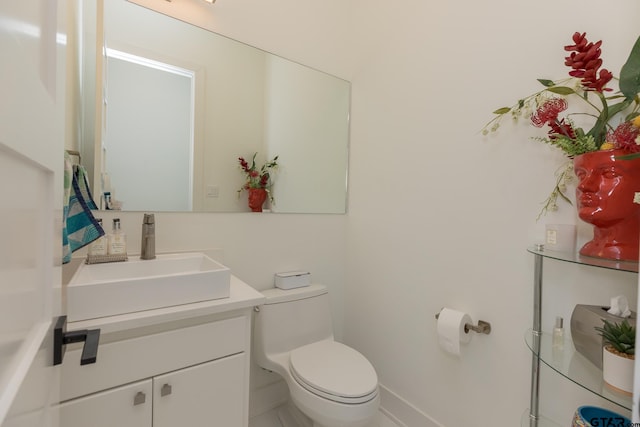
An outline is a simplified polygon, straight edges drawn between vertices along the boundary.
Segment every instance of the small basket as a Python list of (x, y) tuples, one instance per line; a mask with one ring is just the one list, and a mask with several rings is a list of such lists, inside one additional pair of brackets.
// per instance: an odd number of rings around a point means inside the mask
[(112, 262), (121, 262), (128, 261), (128, 257), (126, 253), (124, 254), (100, 255), (88, 255), (85, 261), (86, 264), (111, 263)]

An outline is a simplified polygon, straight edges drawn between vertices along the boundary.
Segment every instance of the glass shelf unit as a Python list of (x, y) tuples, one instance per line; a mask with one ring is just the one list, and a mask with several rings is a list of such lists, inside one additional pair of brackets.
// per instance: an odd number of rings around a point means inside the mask
[(522, 426), (535, 427), (549, 427), (559, 425), (541, 416), (539, 409), (540, 379), (540, 366), (542, 362), (554, 371), (587, 390), (605, 399), (626, 409), (632, 409), (632, 398), (610, 390), (603, 385), (602, 372), (574, 349), (572, 341), (564, 340), (564, 351), (553, 351), (549, 334), (542, 333), (541, 324), (543, 276), (542, 277), (543, 261), (546, 258), (587, 266), (627, 272), (638, 273), (638, 262), (633, 262), (609, 260), (584, 256), (574, 252), (563, 252), (548, 250), (541, 245), (537, 245), (526, 250), (534, 256), (533, 297), (533, 327), (527, 333), (527, 345), (532, 351), (531, 380), (531, 391), (529, 412), (522, 417)]
[[(605, 399), (626, 409), (631, 411), (632, 403), (632, 397), (614, 391), (606, 387), (602, 378), (602, 370), (598, 368), (581, 354), (576, 351), (571, 339), (565, 339), (562, 348), (553, 348), (551, 334), (543, 333), (540, 337), (539, 353), (537, 354), (542, 362), (556, 372), (578, 385)], [(528, 347), (535, 353), (534, 336), (533, 330), (529, 329), (525, 335), (525, 340)]]
[(554, 251), (546, 249), (538, 249), (534, 247), (531, 247), (526, 250), (535, 255), (539, 255), (544, 257), (577, 264), (608, 269), (638, 273), (639, 269), (639, 262), (619, 261), (583, 256), (576, 252), (566, 252)]
[[(566, 427), (566, 425), (559, 424), (543, 416), (540, 416), (537, 421), (537, 427)], [(531, 422), (530, 415), (530, 410), (528, 409), (523, 414), (521, 420), (521, 426), (525, 427), (529, 426)]]

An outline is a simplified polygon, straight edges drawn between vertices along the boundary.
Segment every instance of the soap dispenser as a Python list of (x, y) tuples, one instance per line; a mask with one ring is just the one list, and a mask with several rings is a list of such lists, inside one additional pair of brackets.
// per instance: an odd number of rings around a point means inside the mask
[[(89, 244), (88, 249), (88, 255), (93, 256), (102, 256), (107, 255), (107, 237), (103, 235)], [(96, 218), (96, 219), (101, 228), (102, 226), (102, 218)]]
[(126, 255), (127, 251), (126, 244), (126, 235), (121, 229), (120, 218), (114, 218), (113, 221), (112, 233), (109, 235), (108, 242), (108, 255)]

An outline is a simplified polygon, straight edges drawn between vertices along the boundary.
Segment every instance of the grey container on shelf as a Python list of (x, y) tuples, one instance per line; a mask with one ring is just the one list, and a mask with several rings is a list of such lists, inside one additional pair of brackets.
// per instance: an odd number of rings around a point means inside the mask
[(580, 305), (576, 305), (572, 313), (570, 325), (572, 338), (575, 349), (600, 369), (602, 368), (602, 357), (603, 339), (594, 328), (603, 326), (603, 320), (608, 320), (609, 322), (618, 323), (626, 320), (631, 324), (635, 326), (636, 322), (636, 313), (632, 311), (630, 317), (625, 318), (608, 313), (609, 307), (596, 305)]

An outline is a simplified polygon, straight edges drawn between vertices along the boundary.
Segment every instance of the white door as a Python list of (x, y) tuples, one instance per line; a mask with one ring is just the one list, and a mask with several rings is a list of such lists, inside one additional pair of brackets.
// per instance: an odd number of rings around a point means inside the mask
[(59, 369), (52, 366), (51, 333), (54, 317), (60, 313), (60, 274), (61, 246), (60, 231), (63, 183), (62, 179), (64, 139), (65, 69), (65, 35), (58, 33), (61, 27), (58, 18), (65, 17), (66, 2), (53, 0), (0, 0), (0, 160), (0, 427), (58, 426), (57, 418), (49, 408), (59, 393)]

